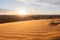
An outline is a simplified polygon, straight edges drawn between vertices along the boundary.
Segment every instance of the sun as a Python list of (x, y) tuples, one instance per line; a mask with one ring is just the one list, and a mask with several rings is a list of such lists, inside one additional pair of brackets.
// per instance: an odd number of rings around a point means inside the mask
[(27, 11), (23, 9), (19, 10), (17, 10), (17, 14), (20, 15), (26, 15)]

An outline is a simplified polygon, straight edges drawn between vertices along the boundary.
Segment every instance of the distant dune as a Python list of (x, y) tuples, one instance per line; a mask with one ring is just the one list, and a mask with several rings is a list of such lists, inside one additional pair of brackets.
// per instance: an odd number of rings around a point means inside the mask
[(52, 20), (53, 19), (48, 19), (44, 20), (38, 20), (24, 21), (20, 22), (22, 21), (18, 22), (7, 23), (1, 24), (0, 25), (0, 40), (60, 40), (60, 24), (58, 25), (51, 26), (50, 23)]

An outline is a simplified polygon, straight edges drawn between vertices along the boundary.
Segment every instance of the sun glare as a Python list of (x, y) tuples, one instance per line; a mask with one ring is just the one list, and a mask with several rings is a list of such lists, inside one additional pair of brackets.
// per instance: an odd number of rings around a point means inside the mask
[(27, 11), (26, 13), (26, 10), (22, 9), (21, 10), (17, 10), (17, 14), (20, 15), (26, 15)]

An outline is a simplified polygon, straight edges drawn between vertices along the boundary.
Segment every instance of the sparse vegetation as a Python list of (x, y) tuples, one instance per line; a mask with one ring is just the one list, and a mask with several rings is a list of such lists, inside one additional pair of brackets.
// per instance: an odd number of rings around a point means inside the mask
[(13, 22), (17, 21), (21, 21), (32, 20), (45, 19), (51, 19), (60, 18), (60, 15), (29, 15), (24, 18), (22, 18), (16, 15), (0, 15), (0, 23)]

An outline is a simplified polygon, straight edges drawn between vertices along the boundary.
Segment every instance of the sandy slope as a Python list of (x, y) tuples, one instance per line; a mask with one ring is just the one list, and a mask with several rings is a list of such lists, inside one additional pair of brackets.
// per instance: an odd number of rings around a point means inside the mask
[[(53, 26), (49, 25), (51, 21), (52, 20), (47, 20), (49, 19), (45, 20), (34, 20), (30, 21), (16, 22), (12, 23), (0, 24), (0, 40), (56, 40), (60, 40), (60, 24), (58, 25)], [(55, 39), (55, 38), (56, 38), (57, 39)]]

